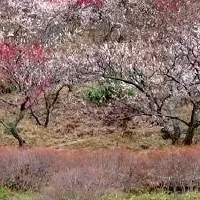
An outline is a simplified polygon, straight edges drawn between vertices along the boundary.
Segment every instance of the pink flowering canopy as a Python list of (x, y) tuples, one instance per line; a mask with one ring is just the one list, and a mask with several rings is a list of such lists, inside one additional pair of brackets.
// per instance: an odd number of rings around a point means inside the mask
[(12, 84), (23, 94), (30, 97), (29, 101), (35, 101), (45, 88), (49, 87), (52, 80), (51, 75), (51, 71), (47, 62), (50, 57), (50, 52), (44, 48), (39, 44), (35, 43), (30, 45), (16, 45), (9, 43), (0, 43), (0, 59), (1, 81), (3, 82)]
[(103, 3), (103, 0), (77, 0), (73, 1), (67, 0), (44, 0), (44, 2), (46, 2), (58, 4), (72, 4), (81, 6), (84, 5), (90, 5), (88, 4), (94, 5), (98, 7), (101, 7)]
[(174, 10), (178, 8), (178, 4), (179, 4), (178, 0), (154, 0), (154, 3), (157, 9), (166, 10), (171, 11), (169, 10)]
[(103, 3), (103, 0), (77, 0), (76, 4), (79, 5), (84, 5), (82, 4), (86, 5), (91, 4), (98, 6), (96, 7), (101, 7)]

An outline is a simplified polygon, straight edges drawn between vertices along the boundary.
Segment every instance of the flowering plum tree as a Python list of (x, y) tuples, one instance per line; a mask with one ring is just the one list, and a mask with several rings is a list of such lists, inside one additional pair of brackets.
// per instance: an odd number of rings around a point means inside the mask
[[(199, 35), (199, 2), (195, 0), (187, 1), (163, 0), (50, 0), (4, 0), (0, 9), (2, 20), (6, 22), (2, 26), (1, 34), (3, 38), (0, 48), (0, 58), (1, 78), (2, 82), (12, 84), (21, 94), (23, 98), (20, 103), (23, 111), (29, 109), (38, 124), (47, 126), (49, 122), (49, 116), (63, 87), (77, 82), (98, 79), (101, 75), (105, 78), (115, 79), (131, 85), (137, 89), (137, 94), (132, 104), (138, 115), (144, 114), (153, 117), (153, 121), (164, 127), (163, 130), (174, 143), (178, 141), (182, 132), (179, 124), (183, 123), (188, 128), (185, 140), (185, 145), (190, 143), (198, 123), (182, 119), (175, 111), (179, 106), (184, 98), (189, 99), (191, 105), (196, 109), (198, 104), (195, 99), (197, 92), (192, 92), (193, 97), (188, 97), (188, 90), (193, 90), (192, 84), (195, 88), (198, 82), (193, 83), (198, 76), (193, 76), (198, 70), (190, 67), (193, 61), (198, 66), (197, 54)], [(46, 106), (46, 120), (39, 117), (33, 107), (41, 100), (42, 96)], [(85, 43), (84, 33), (94, 39), (102, 37), (100, 45), (95, 39), (88, 47)], [(191, 49), (190, 42), (181, 43), (179, 38), (188, 38), (193, 34), (195, 43)], [(186, 71), (192, 76), (188, 83), (185, 79)], [(58, 45), (68, 47), (61, 52)], [(54, 95), (49, 95), (53, 89), (54, 87)], [(72, 43), (77, 44), (75, 49)], [(8, 22), (10, 26), (5, 29)], [(178, 47), (175, 52), (174, 47)], [(178, 75), (179, 79), (175, 79)]]
[[(95, 53), (95, 60), (93, 56), (93, 67), (101, 69), (103, 78), (120, 81), (128, 85), (131, 85), (136, 92), (136, 96), (127, 102), (125, 102), (130, 110), (132, 110), (132, 116), (137, 116), (144, 115), (152, 117), (152, 122), (162, 126), (163, 138), (167, 139), (171, 139), (173, 144), (179, 143), (182, 135), (185, 134), (183, 141), (185, 145), (191, 145), (193, 139), (195, 130), (200, 126), (200, 98), (200, 78), (200, 62), (199, 39), (192, 36), (186, 39), (173, 40), (173, 42), (168, 44), (168, 48), (161, 48), (153, 49), (146, 46), (145, 50), (140, 49), (143, 47), (135, 45), (133, 46), (122, 44), (107, 44)], [(188, 104), (187, 113), (187, 119), (182, 111), (182, 102), (186, 100)]]
[[(46, 126), (48, 125), (51, 112), (53, 111), (55, 103), (57, 102), (60, 92), (66, 85), (63, 81), (61, 84), (61, 75), (62, 73), (59, 67), (58, 63), (52, 53), (40, 45), (38, 44), (19, 44), (21, 45), (10, 43), (4, 42), (0, 44), (0, 59), (1, 81), (4, 85), (9, 84), (13, 86), (21, 95), (19, 110), (19, 114), (14, 123), (11, 129), (2, 121), (1, 122), (4, 126), (10, 130), (14, 137), (18, 139), (20, 146), (22, 146), (24, 142), (19, 135), (16, 128), (18, 124), (23, 118), (26, 110), (30, 109), (32, 115), (36, 120), (38, 124)], [(45, 104), (45, 119), (42, 123), (34, 113), (33, 108), (39, 101), (43, 97)], [(58, 82), (60, 82), (60, 86), (55, 85)], [(51, 98), (48, 96), (51, 95)]]

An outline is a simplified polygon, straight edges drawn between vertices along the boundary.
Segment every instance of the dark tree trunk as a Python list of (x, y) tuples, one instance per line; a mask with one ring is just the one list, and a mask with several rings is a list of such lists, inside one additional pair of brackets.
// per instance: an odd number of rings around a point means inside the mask
[(191, 126), (192, 127), (189, 127), (186, 133), (185, 139), (184, 140), (184, 144), (187, 145), (191, 145), (192, 143), (193, 138), (194, 136), (194, 132), (195, 128)]
[(16, 118), (15, 122), (12, 127), (8, 127), (4, 125), (4, 126), (8, 128), (13, 136), (18, 140), (19, 144), (20, 148), (21, 147), (25, 144), (25, 140), (23, 139), (22, 138), (20, 135), (18, 130), (17, 127), (19, 123), (24, 117), (25, 115), (26, 105), (29, 100), (29, 97), (26, 97), (23, 103), (21, 104), (20, 109), (20, 113), (18, 117)]
[(178, 144), (180, 140), (181, 132), (179, 125), (179, 122), (177, 120), (173, 120), (172, 119), (173, 123), (174, 134), (172, 138), (172, 143), (173, 145), (177, 145)]
[(49, 123), (50, 117), (50, 109), (51, 108), (47, 109), (47, 112), (45, 120), (44, 127), (47, 127)]
[(25, 144), (25, 140), (23, 140), (21, 136), (19, 134), (18, 130), (15, 128), (10, 128), (10, 131), (13, 136), (18, 140), (19, 144), (20, 148), (21, 147)]
[(192, 143), (192, 141), (194, 136), (194, 132), (196, 128), (200, 125), (199, 123), (200, 115), (200, 102), (199, 102), (195, 104), (193, 104), (193, 106), (191, 118), (186, 134), (184, 141), (184, 144), (187, 145), (191, 145)]

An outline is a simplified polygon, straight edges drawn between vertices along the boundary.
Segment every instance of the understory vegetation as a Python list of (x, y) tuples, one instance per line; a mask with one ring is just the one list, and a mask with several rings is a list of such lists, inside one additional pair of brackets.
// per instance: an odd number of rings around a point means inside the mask
[(150, 198), (154, 199), (160, 196), (164, 199), (175, 196), (176, 198), (176, 193), (185, 193), (187, 194), (179, 196), (188, 199), (188, 192), (194, 191), (191, 196), (199, 195), (196, 191), (199, 190), (200, 181), (199, 177), (200, 165), (199, 146), (191, 147), (173, 148), (165, 148), (161, 150), (147, 150), (138, 152), (134, 152), (130, 150), (120, 148), (104, 149), (92, 151), (86, 149), (78, 150), (58, 150), (51, 148), (22, 149), (12, 148), (1, 148), (0, 158), (1, 160), (0, 166), (3, 170), (0, 174), (0, 183), (2, 187), (22, 191), (32, 191), (37, 199), (57, 200), (74, 198), (87, 199), (100, 199), (104, 197), (108, 199), (115, 199), (115, 194), (117, 199), (120, 194), (125, 199), (131, 199), (135, 198), (141, 199)]
[[(164, 192), (160, 191), (160, 192), (147, 193), (131, 194), (105, 194), (99, 195), (98, 200), (158, 200), (156, 199), (165, 200), (198, 200), (200, 196), (200, 194), (197, 192), (196, 191), (192, 192), (187, 192), (183, 194), (181, 194), (175, 193), (171, 194)], [(24, 194), (14, 191), (16, 192), (14, 192), (9, 189), (0, 188), (0, 198), (3, 200), (9, 200), (13, 199), (22, 200), (36, 200), (37, 196), (33, 193), (30, 193)], [(68, 194), (60, 198), (60, 200), (86, 200), (91, 198), (83, 197), (81, 195), (75, 194)]]
[(117, 99), (122, 99), (128, 97), (134, 97), (136, 93), (136, 89), (134, 92), (134, 87), (129, 87), (125, 85), (122, 85), (121, 82), (117, 81), (104, 80), (100, 82), (95, 84), (91, 84), (86, 87), (82, 89), (82, 96), (86, 101), (97, 104), (97, 105), (101, 105), (106, 103), (110, 100)]
[(3, 200), (9, 200), (13, 199), (14, 200), (14, 199), (21, 200), (33, 200), (33, 196), (32, 196), (31, 192), (23, 192), (10, 190), (9, 188), (4, 188), (0, 187), (0, 199)]

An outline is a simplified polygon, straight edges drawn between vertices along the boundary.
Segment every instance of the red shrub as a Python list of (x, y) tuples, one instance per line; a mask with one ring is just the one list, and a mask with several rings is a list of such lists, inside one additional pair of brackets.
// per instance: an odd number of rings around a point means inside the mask
[(157, 150), (145, 151), (136, 153), (126, 149), (103, 149), (94, 151), (84, 150), (57, 150), (49, 148), (45, 149), (40, 148), (36, 149), (16, 150), (18, 149), (0, 149), (0, 181), (1, 185), (19, 189), (39, 189), (49, 198), (58, 199), (67, 193), (92, 193), (103, 192), (111, 190), (121, 190), (125, 191), (143, 189), (165, 189), (174, 191), (179, 190), (183, 191), (186, 190), (199, 188), (200, 182), (200, 159), (199, 146), (176, 148), (168, 148), (161, 150)]

